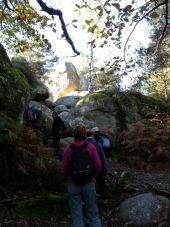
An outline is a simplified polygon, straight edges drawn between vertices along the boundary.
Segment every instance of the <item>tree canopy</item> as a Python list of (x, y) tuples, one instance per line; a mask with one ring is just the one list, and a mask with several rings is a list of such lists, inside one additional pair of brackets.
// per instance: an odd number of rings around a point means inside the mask
[[(110, 61), (106, 62), (105, 72), (109, 72), (109, 75), (116, 74), (128, 74), (140, 61), (147, 62), (145, 57), (145, 61), (141, 60), (142, 55), (137, 51), (139, 58), (138, 60), (132, 58), (132, 54), (130, 49), (131, 45), (131, 36), (141, 21), (146, 20), (149, 25), (155, 28), (159, 25), (159, 31), (155, 33), (155, 37), (150, 47), (150, 50), (158, 50), (156, 55), (147, 55), (149, 49), (141, 51), (146, 56), (156, 62), (151, 65), (155, 65), (163, 55), (164, 66), (168, 65), (167, 60), (167, 54), (163, 53), (163, 49), (166, 49), (164, 43), (169, 39), (168, 34), (169, 26), (168, 15), (170, 14), (169, 9), (168, 0), (146, 0), (142, 1), (126, 0), (77, 0), (75, 6), (75, 10), (79, 15), (70, 23), (75, 27), (81, 15), (84, 17), (83, 11), (90, 12), (82, 24), (82, 29), (92, 36), (89, 43), (93, 49), (98, 48), (113, 47), (113, 55), (110, 56)], [(67, 25), (64, 20), (63, 13), (60, 9), (56, 9), (57, 1), (55, 0), (50, 7), (48, 1), (36, 0), (40, 10), (35, 8), (31, 3), (31, 0), (1, 0), (0, 5), (0, 15), (1, 29), (0, 40), (2, 44), (6, 44), (10, 50), (14, 50), (17, 52), (24, 52), (30, 49), (33, 50), (38, 49), (40, 53), (40, 48), (44, 51), (45, 47), (48, 52), (51, 48), (51, 44), (44, 32), (45, 28), (50, 28), (55, 33), (57, 33), (57, 26), (54, 19), (56, 15), (61, 23), (62, 35), (71, 47), (75, 56), (79, 55), (81, 53), (76, 48), (76, 43), (73, 42), (67, 29)], [(116, 55), (116, 48), (122, 50), (123, 50), (124, 56)], [(160, 46), (164, 46), (164, 47), (161, 51), (161, 57), (159, 54)], [(142, 73), (140, 80), (146, 78)], [(158, 63), (157, 66), (160, 70), (161, 66)], [(125, 69), (123, 73), (122, 69), (122, 64)]]
[(32, 7), (29, 0), (2, 0), (0, 4), (0, 15), (1, 29), (3, 32), (0, 37), (2, 41), (10, 48), (14, 49), (18, 52), (22, 52), (30, 48), (37, 48), (46, 46), (48, 49), (52, 47), (48, 40), (41, 31), (47, 27), (51, 27), (52, 31), (56, 33), (56, 25), (54, 21), (54, 15), (58, 16), (60, 21), (63, 33), (63, 37), (65, 37), (67, 41), (71, 46), (75, 54), (79, 56), (79, 52), (76, 49), (68, 33), (63, 17), (61, 10), (48, 7), (42, 0), (37, 0), (37, 2), (40, 6), (43, 11), (47, 12), (47, 16), (41, 15), (36, 9)]
[[(110, 42), (111, 42), (120, 48), (122, 47), (121, 43), (121, 39), (124, 34), (123, 29), (128, 26), (132, 26), (131, 31), (124, 45), (124, 51), (126, 51), (130, 37), (138, 24), (144, 19), (153, 20), (161, 16), (157, 11), (160, 7), (164, 7), (163, 13), (164, 17), (164, 25), (162, 28), (162, 35), (159, 40), (161, 40), (165, 37), (168, 24), (168, 0), (146, 0), (137, 8), (136, 1), (132, 0), (125, 4), (125, 1), (119, 0), (111, 1), (113, 0), (105, 0), (101, 1), (97, 0), (82, 0), (77, 4), (75, 6), (77, 11), (81, 13), (84, 9), (93, 11), (92, 18), (85, 19), (83, 27), (87, 32), (95, 34), (94, 38), (92, 41), (94, 48), (96, 45), (96, 39), (101, 39), (104, 41), (98, 46), (102, 48)], [(53, 20), (54, 16), (58, 16), (61, 26), (63, 32), (63, 36), (71, 46), (75, 54), (79, 56), (79, 51), (76, 49), (74, 44), (67, 31), (67, 27), (63, 18), (63, 14), (61, 10), (50, 7), (47, 5), (46, 1), (36, 0), (43, 11), (47, 13), (47, 16), (42, 16), (36, 9), (31, 6), (31, 0), (2, 0), (0, 4), (0, 13), (1, 29), (6, 37), (4, 40), (7, 44), (7, 37), (10, 38), (11, 44), (17, 49), (21, 51), (30, 46), (31, 40), (33, 46), (39, 46), (46, 45), (50, 48), (50, 44), (43, 34), (38, 29), (43, 29), (46, 27), (51, 27), (54, 32), (56, 32), (56, 25)], [(13, 43), (17, 40), (16, 44)]]
[[(83, 10), (87, 9), (93, 11), (93, 16), (87, 20), (86, 18), (83, 28), (87, 30), (87, 32), (94, 34), (92, 42), (94, 47), (96, 47), (96, 39), (101, 39), (104, 41), (98, 47), (103, 47), (109, 43), (113, 42), (112, 43), (119, 48), (122, 48), (123, 42), (122, 44), (122, 39), (125, 34), (124, 30), (128, 27), (132, 27), (125, 41), (124, 46), (124, 60), (126, 60), (125, 57), (126, 50), (128, 49), (130, 37), (138, 25), (142, 20), (147, 20), (148, 22), (153, 20), (162, 19), (162, 15), (164, 17), (164, 21), (163, 25), (161, 29), (160, 42), (166, 37), (168, 28), (168, 0), (149, 0), (143, 1), (140, 4), (139, 1), (126, 1), (117, 0), (113, 1), (109, 0), (100, 1), (98, 0), (94, 1), (86, 0), (82, 0), (80, 4), (76, 4), (77, 10), (81, 12)], [(160, 15), (159, 11), (160, 7), (162, 10)], [(127, 2), (128, 4), (124, 3)]]

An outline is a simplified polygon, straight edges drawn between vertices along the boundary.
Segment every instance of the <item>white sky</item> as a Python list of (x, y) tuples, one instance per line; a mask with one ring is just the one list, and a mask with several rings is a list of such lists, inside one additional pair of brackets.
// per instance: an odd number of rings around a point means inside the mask
[[(86, 31), (81, 29), (81, 25), (85, 19), (82, 15), (78, 16), (76, 12), (74, 12), (74, 4), (80, 0), (45, 0), (46, 4), (56, 9), (60, 9), (63, 13), (63, 17), (67, 25), (67, 29), (70, 36), (71, 37), (76, 49), (81, 52), (87, 55), (90, 55), (90, 49), (87, 44), (88, 41), (90, 41), (90, 35), (85, 32)], [(45, 32), (45, 36), (49, 39), (53, 46), (54, 51), (56, 52), (58, 57), (64, 57), (64, 61), (71, 61), (75, 66), (78, 65), (79, 57), (67, 58), (67, 56), (71, 56), (75, 55), (70, 45), (63, 39), (59, 39), (62, 33), (61, 29), (61, 25), (57, 16), (55, 16), (55, 21), (57, 24), (57, 34), (47, 30)], [(142, 21), (136, 28), (134, 32), (131, 37), (131, 44), (132, 46), (129, 52), (131, 55), (140, 42), (143, 46), (147, 46), (148, 40), (148, 29), (146, 21)], [(103, 62), (109, 58), (116, 50), (110, 46), (109, 48), (97, 49), (94, 50), (94, 58), (98, 58), (98, 67), (102, 66)], [(73, 19), (78, 19), (78, 24), (77, 22), (78, 28), (76, 29), (70, 24)], [(127, 37), (132, 28), (127, 28), (125, 35)], [(124, 0), (125, 5), (131, 3), (131, 0)], [(31, 0), (34, 6), (39, 7), (35, 1), (36, 0)], [(127, 83), (130, 83), (130, 78), (126, 77)], [(120, 53), (116, 52), (121, 55), (124, 53), (122, 49)], [(145, 0), (142, 0), (143, 4)]]
[[(83, 23), (84, 19), (82, 15), (78, 16), (76, 12), (74, 12), (74, 4), (80, 0), (46, 0), (48, 6), (52, 6), (55, 9), (59, 9), (63, 12), (63, 16), (66, 24), (68, 25), (67, 27), (69, 34), (73, 41), (77, 50), (81, 52), (88, 53), (89, 51), (87, 48), (87, 43), (90, 39), (90, 35), (85, 32), (86, 31), (81, 29), (81, 24)], [(71, 47), (64, 39), (60, 40), (60, 35), (49, 31), (44, 32), (46, 33), (45, 34), (49, 39), (52, 43), (54, 48), (60, 57), (65, 56), (70, 56), (74, 55), (73, 51), (72, 51)], [(136, 28), (131, 38), (133, 46), (136, 47), (140, 41), (143, 45), (146, 45), (148, 41), (147, 38), (147, 34), (145, 34), (147, 30), (147, 25), (145, 21), (142, 21)], [(77, 19), (79, 20), (77, 24), (79, 28), (75, 28), (71, 25), (70, 24), (73, 19)], [(61, 26), (58, 18), (56, 15), (55, 20), (57, 24), (58, 31), (61, 32)], [(35, 0), (31, 0), (34, 4), (37, 8), (38, 6), (37, 2), (35, 4)], [(132, 2), (129, 0), (124, 0), (124, 2)], [(127, 31), (127, 35), (128, 35), (130, 31), (128, 28)], [(107, 52), (107, 50), (102, 50), (102, 52)]]

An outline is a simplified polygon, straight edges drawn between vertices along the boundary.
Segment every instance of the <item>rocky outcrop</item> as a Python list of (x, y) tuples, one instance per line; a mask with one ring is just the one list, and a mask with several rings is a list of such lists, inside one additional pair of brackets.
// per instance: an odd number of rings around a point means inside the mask
[(19, 129), (23, 122), (23, 114), (25, 107), (29, 101), (31, 97), (31, 88), (25, 77), (20, 71), (13, 67), (7, 54), (3, 46), (0, 43), (0, 123), (0, 143), (8, 143), (14, 139), (17, 135), (17, 133)]
[(140, 115), (138, 109), (135, 99), (125, 94), (121, 93), (116, 95), (114, 90), (102, 90), (104, 91), (99, 91), (92, 94), (89, 94), (79, 99), (74, 105), (74, 106), (69, 113), (67, 120), (68, 120), (70, 125), (73, 127), (78, 123), (84, 123), (87, 127), (91, 127), (98, 126), (100, 130), (105, 132), (111, 134), (119, 130), (122, 130), (127, 128), (129, 124), (136, 121), (140, 119)]
[[(154, 111), (157, 113), (166, 112), (170, 112), (170, 108), (165, 104), (154, 99), (143, 95), (138, 93), (122, 92), (117, 92), (113, 89), (109, 89), (95, 92), (92, 94), (87, 94), (86, 96), (77, 98), (77, 101), (73, 98), (72, 106), (68, 114), (61, 115), (68, 123), (73, 129), (76, 124), (85, 124), (87, 128), (98, 126), (100, 130), (108, 134), (112, 135), (116, 132), (120, 132), (121, 131), (129, 128), (131, 124), (149, 116), (148, 114)], [(62, 103), (66, 105), (68, 100), (71, 100), (71, 95), (70, 98), (66, 97), (66, 101), (63, 97), (56, 101), (57, 104)]]
[(44, 101), (50, 97), (50, 93), (49, 90), (40, 80), (36, 79), (35, 79), (32, 84), (33, 94), (32, 100), (37, 101), (39, 102)]
[(66, 63), (61, 63), (57, 66), (56, 70), (45, 76), (44, 83), (49, 89), (51, 93), (51, 98), (53, 101), (57, 100), (58, 97), (61, 97), (67, 95), (72, 92), (80, 89), (80, 79), (78, 75), (77, 71), (74, 65), (70, 62), (64, 62)]
[(58, 99), (57, 100), (55, 103), (57, 106), (60, 105), (64, 105), (69, 108), (72, 108), (70, 107), (74, 106), (74, 104), (81, 98), (78, 96), (65, 96), (63, 97), (62, 97)]
[(32, 67), (29, 62), (27, 62), (25, 58), (21, 57), (17, 57), (19, 58), (12, 58), (12, 64), (24, 74), (28, 82), (32, 88), (32, 95), (31, 100), (38, 101), (38, 102), (43, 101), (49, 98), (50, 94), (48, 88), (36, 77), (34, 72), (33, 71)]
[(52, 124), (53, 120), (52, 115), (52, 110), (48, 108), (48, 107), (44, 105), (39, 102), (33, 101), (31, 101), (29, 105), (34, 107), (35, 109), (39, 111), (39, 115), (35, 123), (35, 129), (39, 131), (40, 133), (41, 131), (41, 133), (40, 137), (41, 135), (44, 139), (44, 137), (49, 135), (51, 132)]

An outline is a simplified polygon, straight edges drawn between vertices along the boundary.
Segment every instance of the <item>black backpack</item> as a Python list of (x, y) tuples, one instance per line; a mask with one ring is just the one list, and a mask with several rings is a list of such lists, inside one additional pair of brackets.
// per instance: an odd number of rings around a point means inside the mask
[(88, 143), (84, 142), (81, 146), (77, 146), (73, 144), (71, 146), (70, 144), (71, 151), (72, 149), (71, 159), (69, 165), (69, 171), (71, 178), (71, 179), (74, 183), (78, 185), (82, 185), (92, 180), (94, 171), (93, 170), (93, 162), (91, 158), (87, 149), (87, 147)]

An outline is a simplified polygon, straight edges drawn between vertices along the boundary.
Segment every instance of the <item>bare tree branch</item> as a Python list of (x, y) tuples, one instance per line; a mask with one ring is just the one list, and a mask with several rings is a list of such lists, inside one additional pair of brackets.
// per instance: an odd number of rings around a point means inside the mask
[(63, 36), (66, 38), (67, 42), (71, 45), (72, 49), (76, 55), (80, 55), (80, 52), (76, 50), (75, 46), (74, 46), (73, 42), (68, 33), (66, 27), (61, 10), (55, 9), (49, 7), (41, 0), (37, 0), (38, 3), (43, 10), (44, 11), (48, 13), (50, 15), (56, 15), (58, 16), (61, 23), (61, 27), (63, 32)]
[(165, 2), (169, 0), (166, 0), (165, 1), (157, 5), (150, 10), (137, 21), (129, 35), (127, 39), (126, 40), (124, 47), (124, 57), (125, 63), (127, 63), (126, 60), (126, 49), (127, 43), (128, 43), (130, 38), (138, 24), (146, 17), (152, 12), (154, 11), (161, 6), (166, 4), (167, 3)]
[(87, 2), (83, 0), (82, 1), (87, 7), (88, 8), (92, 11), (93, 10), (95, 9), (92, 9), (89, 5), (88, 3), (87, 5)]
[(7, 0), (4, 0), (4, 4), (5, 8), (9, 9), (11, 11), (15, 11), (13, 9), (9, 7)]
[(158, 45), (161, 44), (166, 35), (167, 34), (165, 34), (167, 29), (168, 23), (168, 0), (165, 0), (165, 8), (166, 6), (165, 11), (166, 9), (165, 18), (165, 25), (163, 30), (162, 35), (161, 37)]

